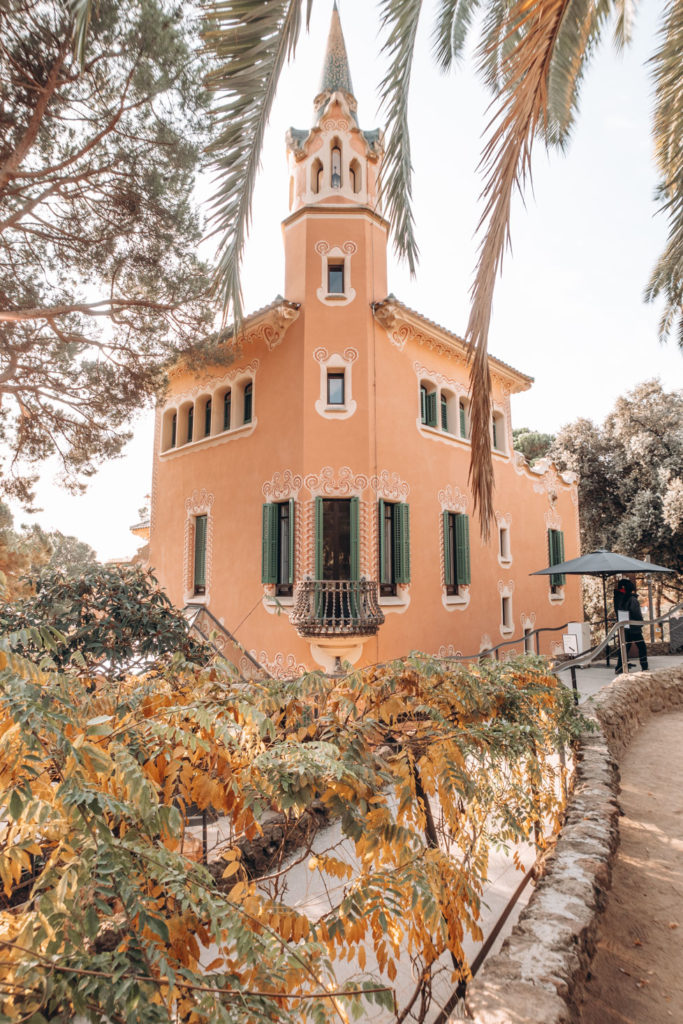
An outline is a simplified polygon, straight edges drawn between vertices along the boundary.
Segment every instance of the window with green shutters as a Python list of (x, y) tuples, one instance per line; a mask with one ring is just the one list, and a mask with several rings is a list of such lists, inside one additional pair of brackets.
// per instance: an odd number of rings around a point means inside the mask
[(443, 511), (444, 571), (444, 580), (448, 594), (457, 594), (459, 586), (471, 584), (469, 529), (469, 518), (466, 514)]
[[(564, 562), (565, 558), (564, 549), (564, 536), (563, 531), (554, 529), (548, 529), (548, 546), (549, 566), (555, 565)], [(565, 585), (566, 581), (566, 574), (553, 574), (549, 577), (551, 588), (555, 588)]]
[(421, 423), (428, 426), (437, 427), (437, 400), (438, 396), (436, 391), (430, 391), (426, 385), (422, 384), (420, 387), (420, 415)]
[(207, 539), (207, 515), (195, 516), (194, 527), (195, 525), (194, 542), (194, 578), (193, 591), (195, 595), (205, 594), (206, 590), (206, 561)]
[(212, 399), (210, 398), (206, 400), (204, 410), (204, 436), (209, 436), (211, 433), (212, 411)]
[(441, 427), (444, 431), (448, 431), (448, 400), (446, 395), (442, 393), (440, 401), (441, 421)]
[(410, 582), (410, 540), (409, 507), (407, 503), (390, 503), (380, 499), (378, 503), (380, 593), (385, 597), (396, 593), (396, 584), (406, 584)]
[(287, 595), (292, 594), (294, 578), (294, 548), (295, 506), (294, 499), (278, 503), (265, 503), (262, 508), (262, 583), (276, 585), (276, 594)]
[(230, 429), (231, 423), (231, 390), (227, 390), (223, 399), (223, 430), (226, 431)]
[(467, 439), (469, 435), (467, 413), (466, 405), (464, 399), (460, 399), (458, 404), (459, 408), (459, 419), (460, 435), (463, 439)]

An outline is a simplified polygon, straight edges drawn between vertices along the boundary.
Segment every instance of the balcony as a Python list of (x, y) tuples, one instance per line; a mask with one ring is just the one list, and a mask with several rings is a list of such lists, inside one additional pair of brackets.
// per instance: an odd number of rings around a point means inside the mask
[(300, 636), (315, 638), (354, 637), (366, 637), (375, 635), (384, 621), (384, 616), (379, 607), (377, 581), (362, 580), (304, 580), (296, 587), (294, 608), (289, 619), (295, 625)]

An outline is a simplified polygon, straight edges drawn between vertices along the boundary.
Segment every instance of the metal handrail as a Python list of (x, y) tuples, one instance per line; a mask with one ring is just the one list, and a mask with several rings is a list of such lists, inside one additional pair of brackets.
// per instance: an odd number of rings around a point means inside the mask
[(193, 629), (220, 654), (223, 653), (211, 639), (211, 635), (199, 626), (197, 621), (203, 614), (210, 620), (216, 632), (222, 635), (232, 643), (249, 662), (261, 673), (268, 675), (266, 670), (249, 652), (241, 643), (216, 617), (206, 605), (189, 602), (185, 607), (185, 611), (191, 611), (191, 615), (187, 616), (188, 628)]

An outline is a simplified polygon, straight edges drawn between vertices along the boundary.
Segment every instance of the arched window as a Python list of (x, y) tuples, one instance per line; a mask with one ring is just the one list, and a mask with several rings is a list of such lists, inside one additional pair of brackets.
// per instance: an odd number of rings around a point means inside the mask
[(357, 159), (353, 159), (350, 165), (350, 182), (353, 193), (358, 194), (361, 189), (361, 170), (360, 165)]
[(212, 399), (208, 398), (205, 403), (204, 410), (204, 436), (209, 436), (211, 433), (212, 409)]
[(323, 166), (320, 159), (316, 159), (311, 166), (311, 189), (314, 194), (319, 194), (322, 182)]
[(225, 393), (223, 399), (223, 430), (226, 431), (230, 429), (231, 421), (231, 391), (229, 388)]
[(253, 386), (252, 382), (248, 382), (244, 388), (244, 404), (243, 409), (244, 413), (243, 418), (243, 422), (246, 424), (252, 422), (253, 402)]
[(172, 417), (171, 426), (171, 436), (170, 447), (172, 448), (176, 446), (177, 440), (177, 413), (174, 412)]
[(187, 425), (187, 433), (186, 440), (188, 444), (193, 440), (194, 424), (194, 406), (190, 406), (188, 410)]
[(331, 152), (331, 184), (332, 188), (341, 188), (342, 181), (341, 174), (341, 149), (338, 143), (335, 140)]
[(465, 439), (468, 439), (470, 435), (469, 414), (468, 401), (462, 397), (459, 401), (459, 424), (460, 436)]
[(505, 422), (503, 414), (499, 412), (494, 412), (492, 418), (492, 442), (494, 450), (501, 451), (505, 451)]

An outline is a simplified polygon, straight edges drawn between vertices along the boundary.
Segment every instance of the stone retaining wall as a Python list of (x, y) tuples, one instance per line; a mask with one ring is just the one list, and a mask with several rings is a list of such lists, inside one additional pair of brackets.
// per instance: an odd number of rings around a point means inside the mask
[(475, 1024), (571, 1024), (576, 1019), (575, 1002), (595, 951), (597, 927), (611, 882), (612, 867), (618, 844), (619, 788), (618, 761), (639, 727), (651, 714), (683, 706), (683, 666), (650, 673), (622, 676), (599, 692), (583, 712), (599, 726), (598, 731), (584, 733), (580, 745), (574, 786), (565, 821), (555, 849), (523, 913), (498, 955), (489, 958), (467, 991), (466, 1010)]

